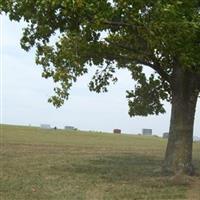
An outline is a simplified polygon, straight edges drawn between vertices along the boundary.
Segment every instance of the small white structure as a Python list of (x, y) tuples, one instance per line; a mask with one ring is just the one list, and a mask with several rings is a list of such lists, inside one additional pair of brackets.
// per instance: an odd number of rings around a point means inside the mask
[(193, 139), (194, 142), (200, 142), (200, 137), (196, 136), (194, 136)]
[(169, 137), (169, 133), (168, 132), (164, 132), (166, 133), (163, 133), (163, 138), (167, 139)]
[(152, 129), (142, 129), (142, 134), (145, 136), (151, 136), (152, 134)]
[(48, 124), (42, 124), (41, 123), (40, 128), (47, 129), (51, 129), (51, 126)]
[(74, 127), (72, 126), (65, 126), (64, 129), (67, 130), (78, 130)]

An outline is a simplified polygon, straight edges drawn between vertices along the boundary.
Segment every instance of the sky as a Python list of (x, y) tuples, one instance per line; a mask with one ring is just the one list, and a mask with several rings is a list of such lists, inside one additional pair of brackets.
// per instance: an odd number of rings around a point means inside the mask
[[(170, 119), (170, 111), (171, 107), (169, 103), (165, 103), (166, 114), (157, 116), (139, 117), (134, 117), (130, 118), (128, 114), (128, 103), (126, 97), (126, 90), (130, 90), (134, 88), (134, 82), (131, 78), (129, 72), (125, 70), (121, 70), (117, 73), (119, 81), (114, 85), (109, 87), (109, 92), (99, 94), (89, 91), (88, 86), (89, 81), (92, 75), (91, 73), (79, 79), (74, 85), (71, 90), (69, 99), (61, 108), (57, 109), (47, 102), (48, 98), (53, 94), (54, 83), (50, 80), (44, 79), (41, 76), (42, 68), (35, 64), (35, 54), (34, 49), (27, 53), (21, 48), (19, 43), (22, 33), (23, 23), (12, 22), (5, 16), (1, 16), (1, 72), (1, 123), (6, 124), (26, 125), (39, 126), (42, 124), (49, 124), (53, 127), (63, 128), (65, 126), (73, 126), (81, 130), (87, 130), (107, 132), (111, 132), (115, 128), (121, 129), (123, 133), (134, 134), (141, 133), (143, 128), (149, 128), (153, 130), (153, 134), (161, 136), (164, 132), (168, 132)], [(200, 136), (200, 99), (197, 106), (194, 130), (194, 135)]]

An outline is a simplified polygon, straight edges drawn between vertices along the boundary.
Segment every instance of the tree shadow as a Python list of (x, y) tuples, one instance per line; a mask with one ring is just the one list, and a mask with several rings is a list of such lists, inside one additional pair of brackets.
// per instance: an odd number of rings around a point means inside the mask
[(81, 161), (72, 163), (71, 165), (61, 166), (56, 166), (56, 169), (61, 171), (65, 170), (71, 173), (76, 174), (80, 174), (85, 175), (89, 177), (94, 177), (102, 179), (107, 182), (129, 182), (136, 181), (136, 179), (140, 179), (151, 177), (157, 177), (161, 175), (159, 169), (163, 160), (153, 157), (135, 154), (121, 154), (123, 155), (109, 156), (104, 156), (106, 155), (96, 157), (92, 159), (85, 159)]
[(66, 164), (60, 165), (55, 164), (51, 170), (51, 173), (59, 173), (65, 180), (69, 177), (73, 179), (73, 181), (67, 181), (71, 184), (74, 184), (74, 187), (84, 188), (85, 191), (89, 192), (94, 195), (97, 191), (106, 196), (106, 199), (148, 199), (171, 199), (184, 199), (186, 185), (179, 186), (175, 185), (167, 178), (162, 175), (160, 169), (162, 162), (162, 158), (156, 156), (154, 157), (149, 155), (132, 153), (123, 153), (125, 154), (107, 155), (100, 155), (93, 157), (84, 157), (81, 160), (80, 157), (74, 159), (74, 161)]

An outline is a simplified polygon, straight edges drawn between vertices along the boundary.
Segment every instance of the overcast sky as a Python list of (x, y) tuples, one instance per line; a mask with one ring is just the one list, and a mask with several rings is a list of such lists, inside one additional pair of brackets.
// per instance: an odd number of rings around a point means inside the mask
[[(33, 51), (27, 53), (20, 48), (19, 42), (22, 32), (23, 25), (15, 22), (10, 22), (8, 18), (2, 15), (1, 23), (2, 50), (1, 55), (3, 59), (1, 63), (1, 79), (2, 86), (1, 84), (2, 106), (2, 116), (1, 123), (39, 126), (41, 124), (48, 124), (62, 128), (67, 125), (76, 127), (82, 130), (91, 130), (111, 132), (114, 128), (118, 128), (122, 129), (122, 132), (136, 134), (141, 132), (143, 128), (149, 128), (153, 129), (153, 134), (162, 135), (163, 132), (167, 132), (169, 128), (170, 114), (170, 105), (166, 104), (167, 113), (163, 115), (144, 117), (136, 117), (130, 118), (128, 114), (128, 105), (126, 97), (126, 89), (134, 89), (134, 83), (129, 74), (126, 70), (119, 71), (118, 75), (119, 79), (118, 83), (110, 87), (108, 93), (98, 94), (89, 91), (87, 86), (91, 76), (90, 74), (83, 77), (72, 87), (69, 100), (59, 109), (54, 108), (51, 104), (47, 103), (47, 99), (53, 94), (53, 87), (54, 85), (52, 81), (41, 78), (41, 67), (35, 65), (35, 52)], [(198, 102), (196, 113), (195, 125), (194, 129), (195, 135), (200, 136), (200, 103)]]

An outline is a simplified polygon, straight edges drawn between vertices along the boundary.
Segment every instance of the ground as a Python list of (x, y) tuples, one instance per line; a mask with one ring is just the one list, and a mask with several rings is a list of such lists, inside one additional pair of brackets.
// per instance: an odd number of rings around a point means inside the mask
[[(119, 135), (99, 133), (57, 130), (48, 130), (31, 127), (22, 127), (1, 125), (1, 157), (0, 164), (1, 170), (0, 199), (3, 200), (101, 200), (158, 200), (166, 199), (179, 200), (200, 200), (199, 188), (200, 176), (187, 177), (177, 183), (173, 177), (163, 177), (159, 169), (162, 163), (166, 146), (166, 139), (155, 137), (149, 137), (125, 135)], [(193, 157), (197, 172), (200, 172), (200, 143), (194, 143), (194, 150)]]

